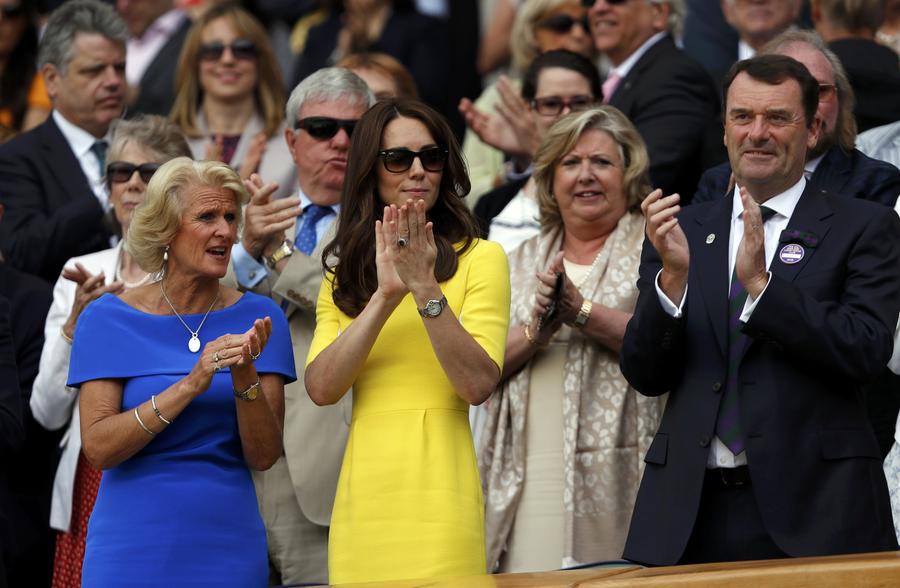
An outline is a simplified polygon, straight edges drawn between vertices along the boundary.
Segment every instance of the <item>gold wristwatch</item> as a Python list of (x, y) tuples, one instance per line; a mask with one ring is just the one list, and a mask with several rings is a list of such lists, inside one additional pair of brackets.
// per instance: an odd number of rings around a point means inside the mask
[(260, 389), (260, 382), (259, 377), (256, 382), (248, 387), (248, 388), (241, 392), (235, 389), (234, 392), (235, 397), (245, 401), (251, 401), (255, 400), (258, 396)]
[(271, 268), (275, 268), (276, 264), (283, 259), (291, 256), (294, 251), (294, 246), (292, 242), (286, 239), (285, 239), (277, 250), (270, 256), (265, 259), (267, 265)]
[(575, 319), (574, 320), (574, 324), (579, 327), (584, 326), (587, 322), (590, 316), (593, 304), (592, 300), (584, 299), (581, 307)]

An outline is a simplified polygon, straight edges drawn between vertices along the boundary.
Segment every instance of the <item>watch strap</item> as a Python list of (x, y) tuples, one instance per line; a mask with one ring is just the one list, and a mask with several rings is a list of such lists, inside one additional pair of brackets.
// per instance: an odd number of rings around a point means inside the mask
[(255, 383), (251, 384), (249, 387), (242, 391), (234, 390), (235, 397), (245, 401), (251, 401), (256, 399), (260, 391), (260, 381), (259, 376)]
[(292, 255), (294, 250), (294, 246), (292, 242), (286, 239), (285, 239), (277, 250), (270, 256), (265, 259), (266, 263), (270, 268), (274, 268), (278, 262), (279, 262), (283, 259)]
[(584, 299), (581, 307), (575, 319), (574, 320), (574, 324), (579, 327), (584, 326), (587, 322), (590, 316), (592, 310), (593, 302), (587, 299)]

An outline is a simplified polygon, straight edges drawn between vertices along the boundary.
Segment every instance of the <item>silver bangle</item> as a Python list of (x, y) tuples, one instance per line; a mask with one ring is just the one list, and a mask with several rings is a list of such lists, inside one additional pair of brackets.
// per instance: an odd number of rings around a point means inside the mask
[(157, 417), (163, 422), (167, 425), (171, 425), (171, 421), (167, 419), (162, 415), (157, 406), (155, 398), (155, 395), (151, 395), (151, 401), (152, 407)]
[(138, 407), (135, 407), (133, 413), (137, 421), (143, 430), (152, 437), (157, 433), (154, 432), (145, 425), (140, 416), (138, 411)]

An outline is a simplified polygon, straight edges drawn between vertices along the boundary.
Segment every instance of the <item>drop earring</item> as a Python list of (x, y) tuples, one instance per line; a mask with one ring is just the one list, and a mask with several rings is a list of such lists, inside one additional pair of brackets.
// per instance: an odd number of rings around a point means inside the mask
[(163, 259), (164, 263), (167, 263), (168, 259), (168, 253), (169, 247), (168, 244), (165, 248), (163, 256)]

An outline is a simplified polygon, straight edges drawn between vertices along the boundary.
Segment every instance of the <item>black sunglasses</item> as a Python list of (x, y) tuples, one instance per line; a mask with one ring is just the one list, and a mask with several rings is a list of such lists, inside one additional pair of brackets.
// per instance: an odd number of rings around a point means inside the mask
[(297, 121), (293, 128), (305, 130), (309, 135), (318, 140), (328, 140), (335, 136), (340, 129), (344, 129), (348, 137), (352, 136), (353, 131), (359, 119), (337, 119), (329, 117), (308, 117)]
[(552, 31), (558, 34), (564, 34), (569, 33), (576, 24), (581, 26), (586, 33), (590, 32), (588, 17), (585, 15), (580, 18), (575, 18), (568, 14), (559, 14), (549, 17), (538, 22), (535, 27)]
[[(629, 0), (606, 0), (607, 5), (620, 5), (625, 3)], [(581, 5), (587, 8), (594, 6), (596, 0), (582, 0)]]
[(393, 173), (401, 173), (409, 170), (413, 163), (414, 159), (418, 157), (421, 164), (424, 169), (431, 172), (439, 172), (443, 170), (448, 156), (448, 151), (443, 148), (435, 146), (436, 147), (429, 147), (417, 152), (404, 148), (399, 148), (382, 150), (378, 153), (386, 170)]
[(252, 41), (245, 39), (238, 39), (229, 44), (224, 44), (219, 41), (201, 45), (198, 51), (198, 56), (201, 61), (207, 61), (211, 62), (218, 61), (223, 55), (226, 48), (230, 49), (232, 56), (238, 60), (251, 60), (256, 58), (257, 54), (257, 50), (256, 46)]
[(162, 165), (158, 163), (146, 163), (138, 165), (123, 161), (113, 161), (108, 164), (106, 170), (107, 179), (109, 183), (123, 183), (129, 181), (136, 170), (139, 174), (141, 179), (144, 183), (149, 183), (153, 175)]

